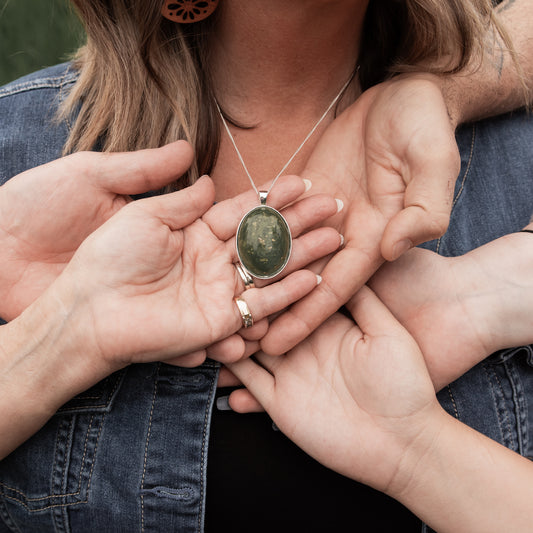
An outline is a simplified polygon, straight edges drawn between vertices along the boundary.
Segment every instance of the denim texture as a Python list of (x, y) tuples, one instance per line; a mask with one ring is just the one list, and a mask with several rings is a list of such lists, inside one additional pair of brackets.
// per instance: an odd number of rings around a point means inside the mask
[[(134, 365), (110, 377), (67, 403), (41, 430), (0, 463), (0, 532), (114, 532), (199, 532), (203, 530), (209, 426), (219, 365), (209, 361), (195, 369), (182, 369), (163, 364)], [(458, 255), (526, 225), (533, 211), (533, 120), (523, 111), (462, 127), (457, 135), (463, 165), (456, 186), (450, 228), (442, 238), (422, 245), (446, 256)], [(531, 426), (533, 419), (533, 347), (529, 346), (505, 350), (493, 355), (437, 394), (442, 405), (451, 415), (525, 456), (533, 457)], [(71, 121), (55, 122), (55, 112), (77, 77), (66, 63), (27, 76), (0, 89), (0, 184), (25, 170), (60, 157)]]

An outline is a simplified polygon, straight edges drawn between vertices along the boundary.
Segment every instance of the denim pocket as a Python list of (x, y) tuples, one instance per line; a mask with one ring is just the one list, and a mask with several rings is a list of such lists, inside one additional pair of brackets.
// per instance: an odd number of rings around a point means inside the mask
[(60, 409), (40, 431), (0, 462), (0, 495), (4, 503), (0, 507), (0, 513), (7, 523), (10, 516), (28, 512), (33, 513), (66, 506), (77, 505), (87, 503), (98, 446), (106, 415), (110, 411), (123, 379), (125, 371), (121, 371), (110, 376), (90, 389), (72, 399)]

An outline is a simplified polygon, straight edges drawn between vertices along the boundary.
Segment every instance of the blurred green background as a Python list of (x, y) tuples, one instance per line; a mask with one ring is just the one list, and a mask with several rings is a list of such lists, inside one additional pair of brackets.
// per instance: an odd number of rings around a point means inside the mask
[(67, 0), (0, 0), (0, 86), (19, 77), (39, 69), (59, 63), (69, 59), (69, 55), (84, 41), (84, 32), (76, 15)]

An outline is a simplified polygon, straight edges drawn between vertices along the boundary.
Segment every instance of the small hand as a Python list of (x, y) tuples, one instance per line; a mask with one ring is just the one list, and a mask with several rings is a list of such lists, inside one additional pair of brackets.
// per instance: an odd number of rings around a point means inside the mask
[(0, 187), (0, 246), (2, 250), (0, 274), (0, 316), (8, 321), (16, 317), (48, 287), (63, 270), (82, 241), (92, 232), (130, 201), (130, 196), (161, 188), (176, 179), (188, 169), (193, 157), (191, 146), (183, 140), (161, 148), (128, 153), (105, 154), (89, 152), (80, 152), (27, 171), (14, 177)]
[(302, 175), (312, 180), (314, 191), (326, 191), (344, 201), (346, 207), (336, 220), (337, 227), (345, 237), (345, 247), (332, 258), (321, 274), (324, 280), (318, 289), (295, 305), (274, 322), (262, 342), (262, 349), (269, 354), (280, 354), (294, 346), (308, 335), (323, 321), (347, 301), (371, 276), (384, 260), (393, 260), (414, 245), (442, 235), (447, 228), (451, 206), (454, 183), (459, 171), (459, 156), (452, 125), (439, 87), (430, 76), (412, 76), (383, 83), (366, 91), (357, 101), (333, 121), (320, 140)]
[(368, 283), (395, 316), (416, 340), (422, 351), (436, 391), (455, 380), (492, 353), (498, 350), (531, 343), (533, 336), (530, 302), (533, 289), (531, 278), (532, 253), (524, 245), (526, 233), (511, 233), (458, 257), (443, 257), (427, 250), (417, 249), (411, 250), (395, 262), (383, 265)]
[[(252, 191), (213, 206), (214, 188), (210, 178), (204, 177), (194, 185), (179, 192), (145, 199), (130, 203), (86, 239), (56, 282), (50, 287), (63, 308), (69, 309), (77, 327), (73, 329), (83, 336), (84, 343), (113, 369), (134, 362), (161, 360), (177, 363), (176, 357), (192, 353), (194, 357), (188, 356), (187, 365), (198, 364), (205, 358), (205, 346), (237, 333), (243, 320), (233, 299), (239, 295), (247, 302), (254, 319), (258, 321), (283, 309), (316, 287), (318, 278), (310, 271), (298, 271), (269, 286), (243, 291), (243, 284), (234, 267), (236, 256), (234, 237), (239, 219), (256, 198)], [(283, 201), (293, 205), (283, 211), (295, 237), (302, 231), (335, 213), (338, 206), (333, 198), (319, 195), (303, 199), (310, 209), (299, 209), (299, 202), (293, 203), (304, 191), (304, 182), (294, 176), (281, 179), (271, 205), (280, 208)], [(331, 228), (319, 228), (294, 240), (294, 255), (289, 271), (297, 269), (307, 258), (309, 240), (314, 240), (313, 259), (333, 252), (340, 244), (339, 234)]]
[(285, 355), (276, 357), (260, 353), (253, 358), (228, 365), (231, 370), (264, 407), (281, 431), (309, 454), (328, 467), (385, 492), (396, 481), (395, 476), (406, 450), (427, 428), (428, 419), (440, 411), (423, 358), (415, 342), (369, 288), (365, 287), (346, 304), (358, 325), (341, 314), (335, 314), (308, 338)]

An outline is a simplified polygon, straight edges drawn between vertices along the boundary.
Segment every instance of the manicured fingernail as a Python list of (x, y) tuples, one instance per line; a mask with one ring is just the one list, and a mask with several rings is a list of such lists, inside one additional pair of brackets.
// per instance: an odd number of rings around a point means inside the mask
[(309, 179), (303, 178), (303, 181), (305, 185), (305, 192), (306, 192), (311, 188), (312, 184), (312, 183)]
[(399, 257), (413, 246), (412, 242), (408, 239), (406, 239), (397, 243), (393, 248), (393, 258), (396, 259)]
[(229, 396), (222, 396), (217, 398), (216, 402), (216, 406), (218, 410), (223, 411), (227, 411), (232, 410), (229, 404)]
[(337, 213), (338, 213), (343, 209), (344, 205), (343, 201), (339, 199), (336, 199), (337, 207)]
[(339, 234), (340, 238), (340, 247), (343, 247), (345, 243), (345, 239), (343, 235), (341, 234)]
[(319, 285), (322, 281), (322, 277), (320, 275), (316, 275), (317, 281), (317, 285)]

